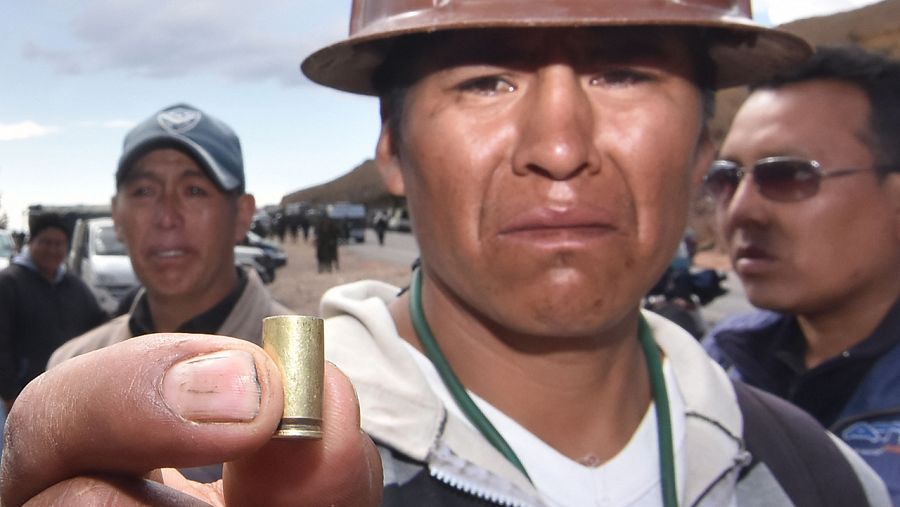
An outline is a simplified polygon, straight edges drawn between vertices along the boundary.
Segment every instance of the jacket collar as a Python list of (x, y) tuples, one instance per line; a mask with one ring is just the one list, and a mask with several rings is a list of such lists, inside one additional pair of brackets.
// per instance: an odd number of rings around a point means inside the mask
[[(397, 296), (400, 289), (380, 282), (364, 281), (333, 288), (323, 295), (321, 313), (326, 320), (326, 357), (340, 367), (352, 380), (359, 394), (363, 429), (378, 441), (416, 460), (427, 462), (432, 452), (446, 444), (461, 457), (529, 488), (527, 481), (489, 444), (472, 445), (472, 439), (484, 439), (460, 422), (448, 417), (439, 399), (431, 390), (398, 334), (387, 307)], [(715, 483), (736, 470), (746, 458), (741, 437), (743, 424), (732, 386), (724, 371), (712, 362), (693, 337), (673, 323), (647, 311), (645, 316), (663, 353), (669, 358), (686, 410), (687, 481), (683, 497), (687, 504), (692, 504), (706, 493)]]

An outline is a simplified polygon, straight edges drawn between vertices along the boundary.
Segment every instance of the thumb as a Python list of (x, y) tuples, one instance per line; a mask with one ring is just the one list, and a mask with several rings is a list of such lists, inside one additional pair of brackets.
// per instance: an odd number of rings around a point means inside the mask
[(156, 468), (197, 466), (224, 462), (247, 454), (266, 444), (277, 426), (282, 410), (282, 385), (278, 368), (259, 347), (243, 340), (211, 335), (162, 334), (139, 337), (72, 359), (53, 368), (27, 386), (18, 399), (8, 419), (0, 475), (0, 501), (5, 505), (18, 505), (39, 492), (65, 479), (86, 474), (111, 474), (139, 477)]

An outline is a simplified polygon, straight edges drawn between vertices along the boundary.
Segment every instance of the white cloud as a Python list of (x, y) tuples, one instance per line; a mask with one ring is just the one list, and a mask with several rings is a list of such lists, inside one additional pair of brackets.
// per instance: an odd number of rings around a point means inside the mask
[(60, 73), (73, 74), (113, 70), (122, 70), (141, 77), (170, 78), (201, 74), (214, 74), (238, 81), (274, 80), (290, 85), (300, 84), (299, 64), (301, 57), (333, 37), (330, 20), (322, 4), (276, 0), (253, 6), (244, 0), (196, 0), (188, 1), (128, 0), (87, 0), (71, 23), (71, 33), (79, 43), (79, 47), (56, 48), (32, 42), (23, 47), (24, 57), (47, 62)]
[(119, 129), (129, 129), (135, 126), (136, 122), (132, 120), (118, 119), (111, 120), (101, 121), (91, 120), (81, 121), (77, 123), (77, 126), (84, 128), (96, 128)]
[(0, 123), (0, 141), (7, 141), (33, 138), (45, 136), (59, 131), (59, 127), (42, 125), (32, 121), (18, 122), (20, 123), (4, 124)]
[(104, 121), (101, 125), (105, 128), (114, 129), (129, 129), (133, 127), (137, 124), (135, 121), (130, 120), (118, 119)]

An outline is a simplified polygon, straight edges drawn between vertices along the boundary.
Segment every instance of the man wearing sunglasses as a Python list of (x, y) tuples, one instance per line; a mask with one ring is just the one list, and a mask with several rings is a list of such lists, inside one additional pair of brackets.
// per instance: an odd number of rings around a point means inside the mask
[(753, 304), (767, 311), (728, 320), (713, 330), (704, 345), (735, 377), (798, 404), (859, 452), (888, 483), (895, 505), (900, 502), (900, 254), (900, 63), (852, 48), (822, 48), (806, 65), (755, 88), (738, 113), (706, 180), (706, 187), (717, 206), (717, 218), (733, 264)]

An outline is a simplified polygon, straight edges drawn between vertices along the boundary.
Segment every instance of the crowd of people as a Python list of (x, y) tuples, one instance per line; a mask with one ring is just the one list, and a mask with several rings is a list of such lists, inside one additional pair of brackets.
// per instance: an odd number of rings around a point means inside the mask
[[(234, 267), (233, 246), (249, 229), (255, 207), (245, 177), (238, 137), (226, 123), (186, 103), (165, 107), (127, 133), (115, 175), (113, 218), (143, 287), (128, 313), (98, 327), (63, 294), (65, 233), (49, 224), (32, 231), (28, 255), (0, 274), (0, 375), (9, 411), (0, 473), (0, 504), (154, 504), (205, 502), (218, 505), (828, 506), (900, 505), (900, 272), (900, 62), (855, 47), (812, 47), (799, 37), (753, 23), (748, 2), (611, 0), (453, 2), (362, 0), (353, 2), (349, 38), (307, 55), (300, 68), (311, 81), (342, 91), (379, 97), (382, 124), (374, 156), (386, 188), (407, 201), (421, 255), (405, 288), (367, 279), (330, 289), (322, 298), (327, 360), (321, 440), (272, 440), (284, 406), (281, 372), (259, 346), (262, 317), (289, 312), (252, 275)], [(726, 319), (699, 342), (679, 325), (642, 308), (642, 300), (672, 262), (698, 189), (713, 203), (724, 247), (758, 313)], [(752, 90), (719, 145), (708, 128), (717, 89), (746, 85)], [(21, 352), (52, 331), (54, 341), (40, 346), (48, 370), (29, 384), (39, 361)], [(67, 291), (86, 290), (71, 279)]]

